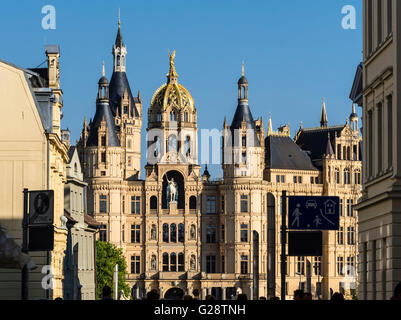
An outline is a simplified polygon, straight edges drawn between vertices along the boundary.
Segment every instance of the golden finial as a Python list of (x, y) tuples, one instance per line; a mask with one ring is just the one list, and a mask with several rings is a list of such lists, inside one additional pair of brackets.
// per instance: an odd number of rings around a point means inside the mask
[(105, 71), (104, 60), (102, 63), (102, 75), (104, 78), (105, 74)]
[(244, 76), (244, 61), (242, 61), (242, 76)]
[(169, 49), (170, 68), (169, 73), (169, 79), (171, 82), (172, 78), (175, 78), (179, 75), (176, 72), (174, 63), (175, 55), (175, 49), (171, 55), (170, 51)]

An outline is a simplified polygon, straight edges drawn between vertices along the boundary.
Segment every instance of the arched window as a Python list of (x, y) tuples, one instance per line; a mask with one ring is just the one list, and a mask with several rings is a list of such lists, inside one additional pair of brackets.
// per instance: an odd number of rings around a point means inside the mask
[(170, 121), (176, 121), (176, 113), (173, 111), (171, 111), (170, 114)]
[(157, 231), (156, 226), (154, 223), (151, 228), (151, 240), (156, 240), (157, 235)]
[(186, 157), (190, 157), (191, 153), (191, 140), (190, 136), (186, 136), (186, 139), (184, 143), (184, 149)]
[(156, 117), (156, 121), (161, 122), (162, 121), (162, 117), (161, 113), (157, 113)]
[(77, 167), (77, 163), (74, 163), (74, 170), (76, 174), (78, 171)]
[(340, 182), (340, 173), (338, 168), (336, 168), (335, 171), (335, 180), (336, 184), (339, 184)]
[(189, 120), (188, 112), (185, 112), (184, 115), (184, 121), (186, 122), (190, 121)]
[(176, 135), (172, 134), (171, 134), (168, 139), (168, 151), (177, 150), (177, 140)]
[(337, 159), (340, 160), (341, 158), (341, 146), (339, 143), (337, 146)]
[(176, 224), (174, 223), (170, 225), (170, 242), (177, 242), (177, 233)]
[(347, 157), (347, 153), (346, 155), (347, 149), (345, 145), (343, 148), (343, 160), (344, 160), (348, 159), (345, 157)]
[(179, 253), (178, 256), (178, 271), (180, 272), (184, 271), (184, 255), (183, 253)]
[(347, 160), (351, 160), (351, 155), (350, 148), (348, 145), (347, 150)]
[(196, 229), (195, 225), (191, 225), (190, 232), (190, 239), (192, 240), (196, 240)]
[(163, 224), (163, 242), (169, 242), (169, 228), (168, 224), (164, 223), (166, 224)]
[(154, 152), (154, 157), (158, 157), (158, 156), (160, 152), (160, 140), (158, 136), (156, 136), (155, 135), (153, 144)]
[(196, 209), (196, 196), (191, 196), (189, 200), (189, 209)]
[(178, 242), (184, 242), (185, 235), (184, 228), (184, 224), (180, 223), (178, 226)]
[(347, 168), (345, 169), (344, 170), (344, 184), (350, 184), (351, 177), (350, 172), (351, 171)]
[(163, 271), (169, 271), (169, 257), (168, 253), (163, 253)]
[(119, 54), (118, 56), (117, 54), (117, 66), (120, 66), (120, 59), (121, 59)]
[(170, 271), (174, 271), (173, 272), (177, 271), (177, 261), (176, 252), (175, 254), (174, 252), (170, 254)]
[(150, 199), (150, 209), (152, 210), (157, 209), (157, 197), (155, 196), (151, 196)]

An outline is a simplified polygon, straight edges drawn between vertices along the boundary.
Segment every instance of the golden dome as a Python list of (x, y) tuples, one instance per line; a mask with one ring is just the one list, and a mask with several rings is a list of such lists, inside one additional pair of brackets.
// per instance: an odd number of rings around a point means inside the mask
[(170, 68), (169, 73), (167, 76), (168, 80), (166, 84), (163, 84), (160, 88), (156, 90), (151, 100), (150, 108), (160, 108), (161, 111), (164, 111), (168, 108), (186, 109), (190, 111), (195, 111), (195, 106), (194, 101), (191, 95), (188, 90), (177, 81), (178, 76), (175, 70), (174, 62), (175, 50), (172, 55), (169, 52), (170, 60)]

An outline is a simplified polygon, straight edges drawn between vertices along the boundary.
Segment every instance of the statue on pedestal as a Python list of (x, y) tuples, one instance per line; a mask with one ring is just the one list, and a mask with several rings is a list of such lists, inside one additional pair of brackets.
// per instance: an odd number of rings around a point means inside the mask
[(170, 181), (166, 173), (166, 179), (168, 184), (167, 189), (167, 201), (170, 202), (176, 202), (177, 200), (178, 193), (177, 190), (177, 185), (173, 178), (172, 177)]

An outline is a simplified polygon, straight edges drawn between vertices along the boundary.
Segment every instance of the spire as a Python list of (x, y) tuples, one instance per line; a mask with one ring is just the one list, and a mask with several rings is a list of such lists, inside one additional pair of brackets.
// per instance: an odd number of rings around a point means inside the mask
[(105, 71), (104, 60), (102, 63), (102, 77), (105, 77)]
[(242, 67), (241, 76), (239, 80), (238, 81), (238, 100), (241, 101), (247, 102), (248, 100), (248, 82), (246, 77), (245, 76), (244, 65), (244, 61), (242, 61)]
[(175, 57), (175, 49), (171, 55), (170, 51), (169, 49), (169, 54), (170, 66), (169, 73), (167, 77), (168, 77), (168, 82), (176, 82), (178, 77), (178, 74), (176, 73), (174, 61)]
[(271, 113), (269, 112), (268, 126), (267, 135), (270, 136), (273, 132), (272, 124)]
[(326, 156), (330, 156), (334, 155), (334, 153), (330, 139), (330, 133), (328, 133), (328, 138), (326, 148), (325, 154)]
[(227, 128), (227, 121), (225, 116), (224, 119), (223, 128)]
[(119, 8), (118, 17), (118, 30), (116, 38), (115, 45), (117, 47), (122, 47), (124, 45), (121, 32), (121, 28), (120, 15), (120, 10)]
[(323, 128), (327, 127), (328, 122), (327, 117), (325, 104), (324, 97), (323, 99), (322, 108), (320, 124), (321, 128)]

